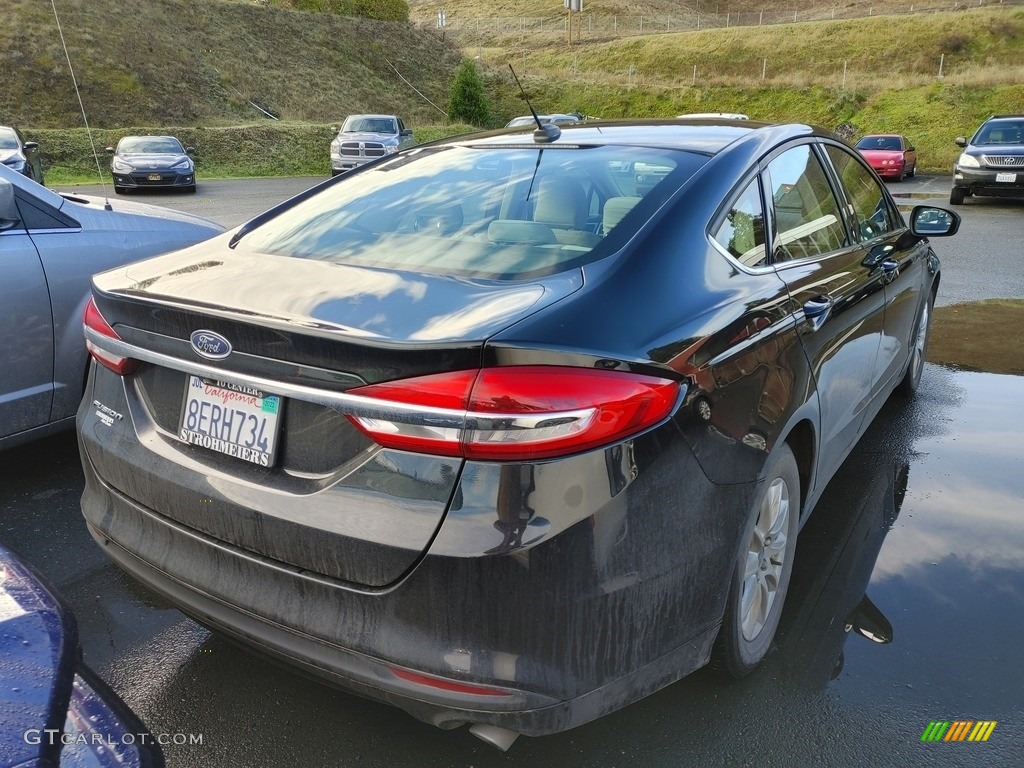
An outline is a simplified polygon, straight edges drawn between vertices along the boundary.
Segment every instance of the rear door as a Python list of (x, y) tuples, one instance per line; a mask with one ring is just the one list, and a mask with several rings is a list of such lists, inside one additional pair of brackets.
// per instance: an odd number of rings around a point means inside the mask
[(0, 438), (46, 424), (49, 419), (53, 395), (53, 325), (46, 278), (36, 249), (23, 224), (0, 232), (0, 330), (5, 340), (0, 358)]
[(804, 318), (798, 329), (816, 381), (820, 407), (821, 429), (818, 474), (827, 480), (858, 438), (877, 378), (876, 363), (883, 327), (883, 274), (864, 265), (864, 249), (849, 233), (836, 191), (813, 143), (791, 145), (767, 163), (766, 187), (772, 209), (772, 261), (796, 304), (803, 309)]

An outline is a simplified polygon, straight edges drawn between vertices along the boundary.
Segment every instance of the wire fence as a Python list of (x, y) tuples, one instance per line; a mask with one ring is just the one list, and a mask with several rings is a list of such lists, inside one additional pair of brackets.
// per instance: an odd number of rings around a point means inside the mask
[[(573, 38), (601, 38), (725, 28), (787, 24), (814, 21), (862, 18), (877, 15), (916, 14), (946, 12), (972, 8), (1022, 4), (1023, 0), (967, 0), (937, 3), (926, 0), (922, 2), (909, 2), (902, 6), (891, 5), (848, 8), (824, 7), (786, 10), (775, 8), (739, 13), (710, 13), (693, 9), (681, 9), (680, 13), (668, 15), (610, 15), (587, 13), (577, 14), (573, 22)], [(445, 12), (444, 30), (453, 34), (498, 37), (520, 34), (547, 33), (569, 34), (568, 15), (563, 13), (542, 17), (466, 17)], [(438, 28), (439, 20), (413, 22), (420, 29)]]

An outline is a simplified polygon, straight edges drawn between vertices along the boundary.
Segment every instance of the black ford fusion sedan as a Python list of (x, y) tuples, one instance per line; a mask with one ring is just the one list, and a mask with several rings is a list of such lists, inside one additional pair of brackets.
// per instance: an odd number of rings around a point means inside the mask
[(466, 724), (484, 740), (506, 749), (517, 736), (560, 732), (622, 707), (709, 663), (737, 677), (752, 670), (770, 649), (789, 582), (798, 531), (831, 476), (894, 388), (912, 394), (921, 376), (940, 264), (926, 237), (955, 234), (960, 219), (943, 209), (918, 207), (906, 223), (883, 184), (858, 155), (828, 134), (803, 125), (667, 120), (508, 131), (419, 146), (325, 183), (204, 244), (97, 275), (84, 328), (95, 361), (78, 422), (87, 486), (81, 501), (90, 532), (117, 564), (207, 626), (353, 692), (395, 705), (444, 729)]

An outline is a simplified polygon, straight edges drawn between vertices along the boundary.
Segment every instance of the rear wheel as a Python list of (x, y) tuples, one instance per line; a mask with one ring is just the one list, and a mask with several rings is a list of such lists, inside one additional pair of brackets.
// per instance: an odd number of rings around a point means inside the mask
[(954, 205), (959, 205), (963, 204), (966, 196), (966, 190), (963, 188), (954, 186), (951, 191), (950, 196), (950, 203)]
[(920, 383), (930, 333), (931, 313), (934, 297), (930, 294), (928, 299), (924, 302), (913, 335), (908, 343), (910, 350), (910, 357), (905, 375), (896, 388), (897, 393), (905, 397), (909, 397), (915, 394)]
[(789, 446), (781, 442), (768, 460), (765, 475), (748, 520), (739, 557), (735, 565), (723, 622), (712, 654), (711, 667), (716, 671), (740, 678), (752, 671), (768, 653), (780, 619), (791, 575), (799, 521), (801, 491), (797, 463)]

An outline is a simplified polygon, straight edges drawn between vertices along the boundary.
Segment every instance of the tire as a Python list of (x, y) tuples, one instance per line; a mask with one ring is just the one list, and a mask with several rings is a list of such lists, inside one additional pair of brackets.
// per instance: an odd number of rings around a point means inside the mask
[(966, 196), (966, 190), (963, 188), (954, 186), (951, 191), (950, 196), (950, 203), (954, 205), (959, 205), (963, 204)]
[(117, 194), (125, 194), (126, 190), (125, 188), (119, 187), (115, 185), (114, 186), (114, 192)]
[(712, 653), (710, 668), (716, 672), (736, 678), (743, 677), (755, 669), (769, 651), (779, 623), (792, 571), (801, 505), (801, 489), (798, 467), (792, 451), (786, 443), (779, 443), (769, 459), (745, 528), (738, 557), (734, 567), (723, 621)]
[(911, 168), (909, 175), (910, 178), (915, 178), (916, 176), (916, 162)]
[(196, 185), (192, 185), (185, 188), (185, 192), (189, 194), (195, 194), (197, 189)]
[(903, 378), (897, 386), (895, 390), (897, 394), (903, 397), (912, 397), (919, 388), (930, 335), (930, 330), (934, 298), (934, 294), (929, 294), (921, 309), (918, 319), (908, 343), (910, 350), (910, 356), (907, 369)]

